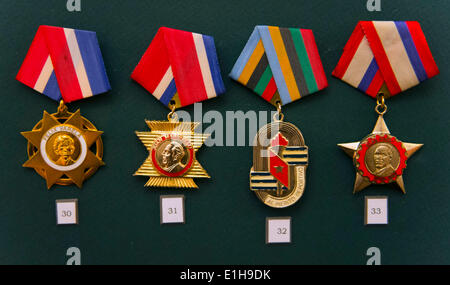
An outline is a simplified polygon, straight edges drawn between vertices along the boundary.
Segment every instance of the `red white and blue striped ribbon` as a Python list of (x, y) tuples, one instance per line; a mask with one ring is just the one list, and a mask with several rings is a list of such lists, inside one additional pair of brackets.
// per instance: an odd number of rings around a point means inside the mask
[(142, 58), (132, 73), (131, 77), (165, 105), (168, 106), (171, 101), (175, 102), (177, 107), (181, 107), (205, 100), (213, 98), (225, 92), (225, 88), (222, 79), (213, 37), (164, 27), (161, 27), (158, 31)]
[(412, 87), (438, 74), (439, 72), (419, 23), (415, 21), (360, 21), (354, 31), (345, 47), (344, 52), (337, 66), (333, 72), (334, 76), (373, 97), (375, 97), (385, 83), (391, 96), (395, 95)]
[(70, 102), (106, 92), (111, 89), (95, 32), (56, 27), (48, 26), (40, 26), (23, 63), (16, 77), (17, 80), (54, 100), (61, 100), (61, 98), (66, 102)]

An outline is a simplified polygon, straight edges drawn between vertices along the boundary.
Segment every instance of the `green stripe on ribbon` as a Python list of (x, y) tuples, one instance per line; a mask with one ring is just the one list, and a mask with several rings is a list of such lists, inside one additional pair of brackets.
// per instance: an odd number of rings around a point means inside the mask
[(261, 95), (263, 94), (269, 82), (273, 76), (270, 66), (267, 66), (266, 70), (265, 70), (256, 86), (255, 87), (254, 91), (258, 94)]
[(318, 88), (313, 71), (310, 63), (306, 49), (300, 30), (292, 28), (290, 28), (291, 35), (296, 49), (303, 72), (308, 89), (310, 94), (318, 91)]

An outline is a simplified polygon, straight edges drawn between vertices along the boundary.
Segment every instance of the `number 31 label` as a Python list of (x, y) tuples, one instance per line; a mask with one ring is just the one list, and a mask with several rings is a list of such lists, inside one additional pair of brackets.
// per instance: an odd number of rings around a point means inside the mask
[(161, 195), (160, 198), (161, 220), (161, 224), (172, 223), (185, 223), (184, 203), (184, 199), (185, 199), (184, 195)]

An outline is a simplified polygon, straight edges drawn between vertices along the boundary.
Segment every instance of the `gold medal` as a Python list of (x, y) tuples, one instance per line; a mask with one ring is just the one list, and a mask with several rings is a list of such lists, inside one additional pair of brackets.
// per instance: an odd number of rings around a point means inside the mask
[(356, 193), (373, 184), (382, 184), (395, 183), (399, 186), (403, 193), (406, 193), (403, 178), (403, 173), (406, 167), (407, 159), (423, 146), (423, 144), (407, 143), (403, 142), (391, 135), (383, 117), (388, 108), (385, 104), (383, 95), (379, 95), (375, 109), (379, 116), (373, 131), (361, 141), (357, 142), (338, 144), (338, 146), (346, 152), (353, 160), (356, 170), (356, 176), (353, 193)]
[(103, 144), (101, 138), (102, 131), (98, 131), (94, 125), (80, 114), (79, 109), (74, 113), (68, 112), (67, 108), (61, 100), (57, 113), (51, 114), (45, 111), (42, 119), (35, 125), (31, 131), (21, 133), (28, 141), (28, 155), (29, 159), (22, 165), (25, 167), (34, 168), (36, 172), (46, 180), (48, 189), (54, 184), (63, 185), (75, 184), (80, 188), (84, 181), (95, 173), (98, 168), (105, 164), (102, 160), (103, 152)]
[(174, 111), (175, 105), (168, 117), (168, 121), (151, 121), (145, 120), (151, 132), (135, 132), (149, 152), (149, 156), (134, 175), (139, 176), (145, 176), (150, 177), (144, 186), (155, 187), (198, 188), (193, 179), (194, 178), (211, 178), (197, 160), (196, 155), (197, 150), (202, 146), (204, 142), (209, 136), (209, 134), (202, 134), (194, 132), (195, 128), (201, 123), (193, 122), (179, 122)]
[(282, 208), (287, 207), (295, 203), (302, 197), (305, 187), (306, 180), (305, 177), (308, 164), (308, 148), (305, 144), (303, 136), (299, 129), (291, 123), (282, 122), (283, 117), (280, 111), (279, 119), (262, 127), (258, 132), (255, 138), (253, 152), (253, 166), (250, 172), (250, 188), (264, 204), (276, 208)]

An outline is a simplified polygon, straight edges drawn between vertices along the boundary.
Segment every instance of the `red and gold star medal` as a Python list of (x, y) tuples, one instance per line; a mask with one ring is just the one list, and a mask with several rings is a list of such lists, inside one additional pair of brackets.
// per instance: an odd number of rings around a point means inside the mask
[(21, 133), (28, 141), (28, 160), (22, 166), (32, 168), (46, 180), (48, 189), (54, 184), (63, 185), (75, 184), (80, 188), (84, 181), (96, 172), (98, 168), (104, 164), (102, 160), (103, 148), (100, 131), (89, 121), (81, 115), (79, 109), (74, 113), (69, 112), (64, 102), (70, 102), (103, 93), (111, 89), (106, 73), (95, 32), (47, 26), (40, 26), (26, 57), (16, 78), (19, 81), (52, 99), (60, 102), (57, 112), (52, 114), (44, 111), (43, 118), (35, 125), (31, 131)]
[(210, 177), (197, 160), (196, 153), (210, 135), (195, 132), (196, 127), (200, 126), (200, 122), (179, 122), (175, 109), (213, 98), (225, 92), (224, 84), (222, 80), (213, 38), (209, 36), (162, 27), (158, 32), (132, 74), (132, 78), (141, 85), (162, 103), (172, 110), (168, 115), (168, 121), (146, 121), (151, 132), (135, 132), (149, 152), (149, 156), (134, 175), (149, 177), (145, 186), (154, 187), (198, 188), (193, 179)]
[(356, 170), (356, 176), (353, 193), (356, 193), (373, 184), (383, 184), (396, 183), (405, 194), (403, 174), (409, 158), (424, 145), (420, 144), (406, 143), (390, 134), (383, 117), (387, 110), (385, 100), (406, 90), (439, 73), (424, 36), (419, 23), (410, 21), (384, 21), (380, 22), (359, 22), (349, 41), (344, 49), (344, 53), (332, 74), (377, 100), (375, 110), (379, 116), (372, 133), (360, 141), (349, 143), (338, 144), (353, 160)]
[(283, 28), (268, 26), (256, 26), (245, 47), (230, 73), (230, 77), (249, 88), (273, 105), (277, 107), (273, 122), (264, 126), (258, 131), (253, 144), (253, 166), (250, 171), (250, 188), (263, 203), (274, 208), (284, 208), (295, 204), (303, 195), (306, 183), (306, 171), (308, 164), (308, 148), (301, 132), (295, 125), (283, 121), (284, 116), (281, 112), (281, 106), (323, 89), (328, 85), (312, 31), (307, 29)]

